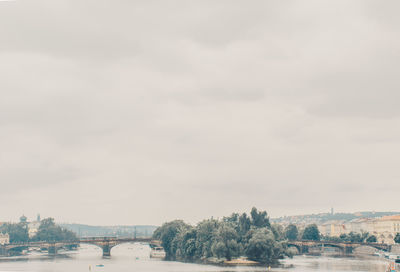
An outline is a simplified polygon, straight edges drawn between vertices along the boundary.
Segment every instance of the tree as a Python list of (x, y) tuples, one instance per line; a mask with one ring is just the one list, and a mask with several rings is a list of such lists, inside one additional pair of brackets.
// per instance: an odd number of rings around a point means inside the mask
[(25, 242), (29, 240), (28, 228), (27, 227), (25, 223), (5, 223), (7, 224), (3, 224), (0, 228), (0, 232), (3, 233), (9, 233), (10, 243), (16, 243)]
[(316, 224), (310, 224), (312, 225), (308, 225), (304, 230), (304, 232), (302, 238), (302, 239), (307, 240), (312, 240), (319, 241), (320, 239), (320, 234), (318, 228)]
[(248, 217), (246, 213), (243, 213), (239, 218), (239, 228), (238, 232), (240, 236), (243, 236), (250, 230), (251, 226), (251, 221), (249, 217)]
[(263, 263), (272, 263), (283, 255), (284, 250), (281, 244), (276, 241), (274, 236), (272, 232), (266, 228), (262, 228), (253, 230), (251, 237), (247, 246), (245, 250), (246, 256), (251, 260), (257, 261)]
[(233, 228), (227, 224), (221, 224), (218, 229), (216, 233), (215, 241), (212, 246), (213, 253), (219, 257), (223, 257), (230, 261), (234, 257), (239, 256), (240, 250), (239, 244), (237, 242), (238, 237), (236, 232), (234, 228)]
[(356, 232), (351, 232), (347, 235), (347, 239), (346, 240), (351, 242), (354, 243), (360, 243), (364, 241), (365, 234), (355, 233)]
[(204, 220), (199, 223), (196, 227), (197, 234), (196, 239), (196, 245), (197, 249), (196, 253), (198, 258), (202, 258), (203, 257), (207, 258), (212, 256), (213, 254), (211, 249), (216, 230), (218, 229), (220, 222), (214, 219), (207, 219), (209, 220)]
[(400, 245), (400, 233), (397, 233), (394, 239), (395, 243), (399, 243)]
[(285, 236), (284, 231), (282, 226), (278, 224), (272, 224), (270, 229), (273, 233), (274, 234), (275, 240), (280, 241), (285, 239)]
[(343, 241), (340, 237), (334, 236), (321, 236), (321, 240), (326, 241), (339, 242), (343, 242)]
[(298, 229), (296, 225), (292, 224), (288, 225), (285, 229), (285, 237), (289, 240), (296, 240), (298, 236)]
[(250, 213), (251, 215), (251, 221), (252, 225), (258, 228), (267, 227), (271, 227), (270, 224), (268, 216), (266, 211), (258, 212), (256, 208), (254, 207), (253, 207)]
[(77, 237), (75, 233), (69, 230), (60, 227), (60, 226), (56, 225), (53, 218), (47, 218), (42, 220), (40, 225), (38, 229), (38, 231), (34, 237), (32, 237), (32, 240), (37, 241), (55, 242), (58, 241), (76, 241)]
[(377, 241), (377, 239), (375, 235), (370, 235), (366, 240), (367, 243), (376, 243)]
[(160, 240), (167, 254), (166, 258), (170, 260), (193, 261), (200, 261), (210, 257), (229, 260), (239, 256), (246, 256), (254, 260), (269, 263), (276, 262), (278, 258), (282, 258), (284, 254), (288, 255), (284, 232), (281, 226), (275, 225), (271, 226), (266, 212), (259, 212), (253, 207), (250, 218), (246, 213), (241, 214), (235, 213), (220, 220), (212, 219), (204, 220), (193, 227), (180, 220), (177, 220), (165, 223), (154, 232), (153, 237)]
[(182, 260), (187, 260), (192, 261), (195, 259), (196, 255), (197, 248), (196, 247), (196, 239), (197, 233), (196, 229), (195, 229), (191, 227), (189, 228), (184, 230), (180, 232), (176, 238), (178, 249), (177, 247), (176, 258)]
[(166, 258), (172, 260), (176, 258), (177, 242), (176, 238), (180, 233), (181, 232), (186, 230), (190, 228), (190, 226), (182, 221), (183, 220), (177, 220), (165, 223), (160, 227), (156, 229), (153, 235), (155, 238), (161, 240), (162, 244), (163, 247), (166, 253)]

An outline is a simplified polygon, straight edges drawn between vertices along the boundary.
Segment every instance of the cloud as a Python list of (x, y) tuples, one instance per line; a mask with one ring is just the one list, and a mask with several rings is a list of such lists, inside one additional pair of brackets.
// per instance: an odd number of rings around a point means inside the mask
[(198, 2), (176, 1), (167, 2), (143, 1), (128, 2), (68, 1), (19, 1), (0, 6), (0, 43), (0, 151), (0, 182), (4, 188), (0, 203), (11, 207), (3, 214), (7, 218), (17, 218), (22, 213), (32, 216), (38, 212), (65, 221), (99, 224), (160, 224), (164, 221), (179, 218), (194, 222), (210, 216), (222, 216), (234, 211), (246, 211), (255, 205), (274, 216), (327, 210), (334, 206), (336, 210), (375, 209), (368, 197), (374, 196), (381, 209), (392, 210), (397, 201), (392, 192), (397, 188), (398, 170), (396, 156), (399, 150), (397, 87), (398, 40), (395, 34), (399, 22), (391, 7), (394, 2), (382, 7), (368, 1), (319, 1), (291, 1), (279, 2), (207, 1)]

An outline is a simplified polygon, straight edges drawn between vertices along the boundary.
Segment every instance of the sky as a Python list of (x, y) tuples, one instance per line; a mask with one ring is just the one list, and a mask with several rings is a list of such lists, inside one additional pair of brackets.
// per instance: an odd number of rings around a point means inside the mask
[(38, 212), (44, 217), (54, 217), (56, 221), (103, 225), (161, 224), (178, 218), (193, 223), (212, 216), (219, 217), (236, 212), (247, 212), (254, 206), (274, 217), (330, 211), (331, 207), (340, 212), (399, 210), (400, 98), (399, 86), (400, 38), (399, 2), (359, 0), (240, 1), (234, 0), (170, 1), (19, 0), (0, 2), (0, 221), (16, 221), (23, 214), (34, 220)]

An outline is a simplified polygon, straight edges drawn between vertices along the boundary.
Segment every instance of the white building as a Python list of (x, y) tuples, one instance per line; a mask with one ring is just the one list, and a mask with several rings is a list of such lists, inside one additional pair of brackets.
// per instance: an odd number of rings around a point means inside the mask
[(6, 234), (0, 233), (0, 245), (10, 244), (9, 243), (9, 234)]
[(342, 234), (348, 233), (347, 227), (346, 226), (343, 221), (329, 221), (321, 225), (318, 225), (318, 228), (321, 234), (325, 236), (336, 237), (338, 237)]
[(369, 218), (357, 218), (359, 219), (355, 219), (349, 222), (348, 227), (349, 232), (360, 233), (367, 232), (372, 233), (373, 231), (373, 226), (375, 219)]
[(29, 238), (33, 238), (31, 237), (35, 236), (38, 231), (40, 224), (40, 222), (36, 221), (28, 223), (28, 230)]
[(385, 216), (381, 218), (374, 220), (373, 223), (372, 234), (376, 236), (378, 241), (379, 242), (383, 243), (394, 244), (394, 238), (398, 232), (399, 234), (400, 232), (400, 215), (396, 215), (392, 216)]

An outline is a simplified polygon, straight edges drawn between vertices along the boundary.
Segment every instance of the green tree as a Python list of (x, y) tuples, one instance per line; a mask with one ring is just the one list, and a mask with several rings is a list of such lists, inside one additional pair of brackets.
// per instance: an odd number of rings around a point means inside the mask
[(285, 237), (289, 240), (296, 240), (298, 237), (298, 229), (296, 225), (292, 224), (288, 225), (285, 229)]
[(258, 228), (267, 227), (271, 227), (268, 216), (266, 211), (258, 212), (258, 210), (254, 207), (253, 207), (250, 213), (251, 215), (251, 221), (252, 225)]
[(10, 243), (16, 243), (27, 242), (29, 239), (28, 229), (25, 223), (4, 223), (0, 228), (0, 232), (6, 234), (4, 233), (8, 233), (10, 238)]
[(195, 228), (191, 227), (180, 232), (176, 238), (175, 239), (177, 243), (176, 258), (176, 259), (181, 260), (185, 260), (192, 261), (196, 259), (196, 253), (197, 249), (196, 246), (196, 242), (197, 232)]
[(400, 233), (397, 233), (394, 239), (395, 243), (399, 243), (400, 245)]
[(220, 220), (213, 219), (203, 220), (194, 227), (190, 226), (180, 220), (165, 223), (155, 231), (153, 237), (160, 240), (167, 254), (166, 258), (170, 260), (197, 261), (212, 257), (229, 260), (236, 257), (243, 255), (258, 261), (269, 263), (275, 262), (285, 254), (289, 255), (284, 239), (285, 235), (282, 227), (275, 224), (271, 226), (266, 212), (260, 212), (253, 208), (250, 217), (245, 213), (240, 215), (235, 213)]
[(196, 240), (196, 244), (197, 252), (196, 250), (197, 258), (207, 258), (213, 256), (212, 249), (211, 250), (212, 245), (215, 235), (216, 231), (219, 227), (220, 223), (218, 220), (212, 219), (207, 219), (209, 220), (204, 220), (199, 223), (196, 227), (197, 233)]
[(153, 236), (157, 239), (161, 240), (164, 249), (166, 253), (166, 258), (172, 260), (176, 259), (176, 252), (178, 248), (178, 242), (177, 237), (181, 232), (189, 229), (190, 225), (186, 224), (181, 220), (176, 220), (169, 222), (165, 223), (160, 227), (156, 229)]
[(318, 228), (316, 224), (310, 224), (312, 225), (308, 225), (304, 230), (303, 234), (302, 239), (307, 240), (312, 240), (319, 241), (320, 239), (320, 234)]
[(238, 238), (236, 230), (228, 224), (221, 224), (218, 229), (215, 236), (215, 240), (212, 246), (212, 251), (216, 256), (225, 258), (230, 261), (233, 257), (237, 257), (240, 252), (240, 247), (237, 241)]
[(279, 241), (283, 240), (285, 239), (285, 235), (283, 227), (281, 225), (277, 224), (273, 223), (275, 224), (271, 224), (271, 228), (270, 229), (273, 233), (276, 240)]
[(349, 237), (349, 241), (354, 243), (358, 243), (363, 242), (363, 237), (360, 233), (350, 232), (348, 236)]
[(272, 231), (266, 228), (259, 228), (252, 231), (251, 237), (245, 249), (246, 256), (251, 260), (257, 261), (263, 263), (274, 263), (278, 258), (282, 257), (283, 253), (284, 253), (284, 249), (281, 244), (276, 241)]
[(377, 241), (377, 239), (375, 235), (370, 235), (366, 240), (367, 243), (376, 243)]
[(53, 218), (47, 218), (42, 220), (40, 225), (36, 234), (32, 239), (32, 240), (37, 241), (44, 241), (48, 242), (61, 241), (73, 241), (77, 240), (77, 237), (75, 233), (66, 229), (60, 227), (60, 226), (56, 225)]
[(238, 232), (241, 237), (245, 235), (250, 230), (251, 226), (251, 219), (246, 215), (248, 214), (244, 213), (239, 217), (239, 228)]
[(342, 238), (335, 236), (321, 236), (321, 240), (325, 241), (338, 242), (343, 242)]

